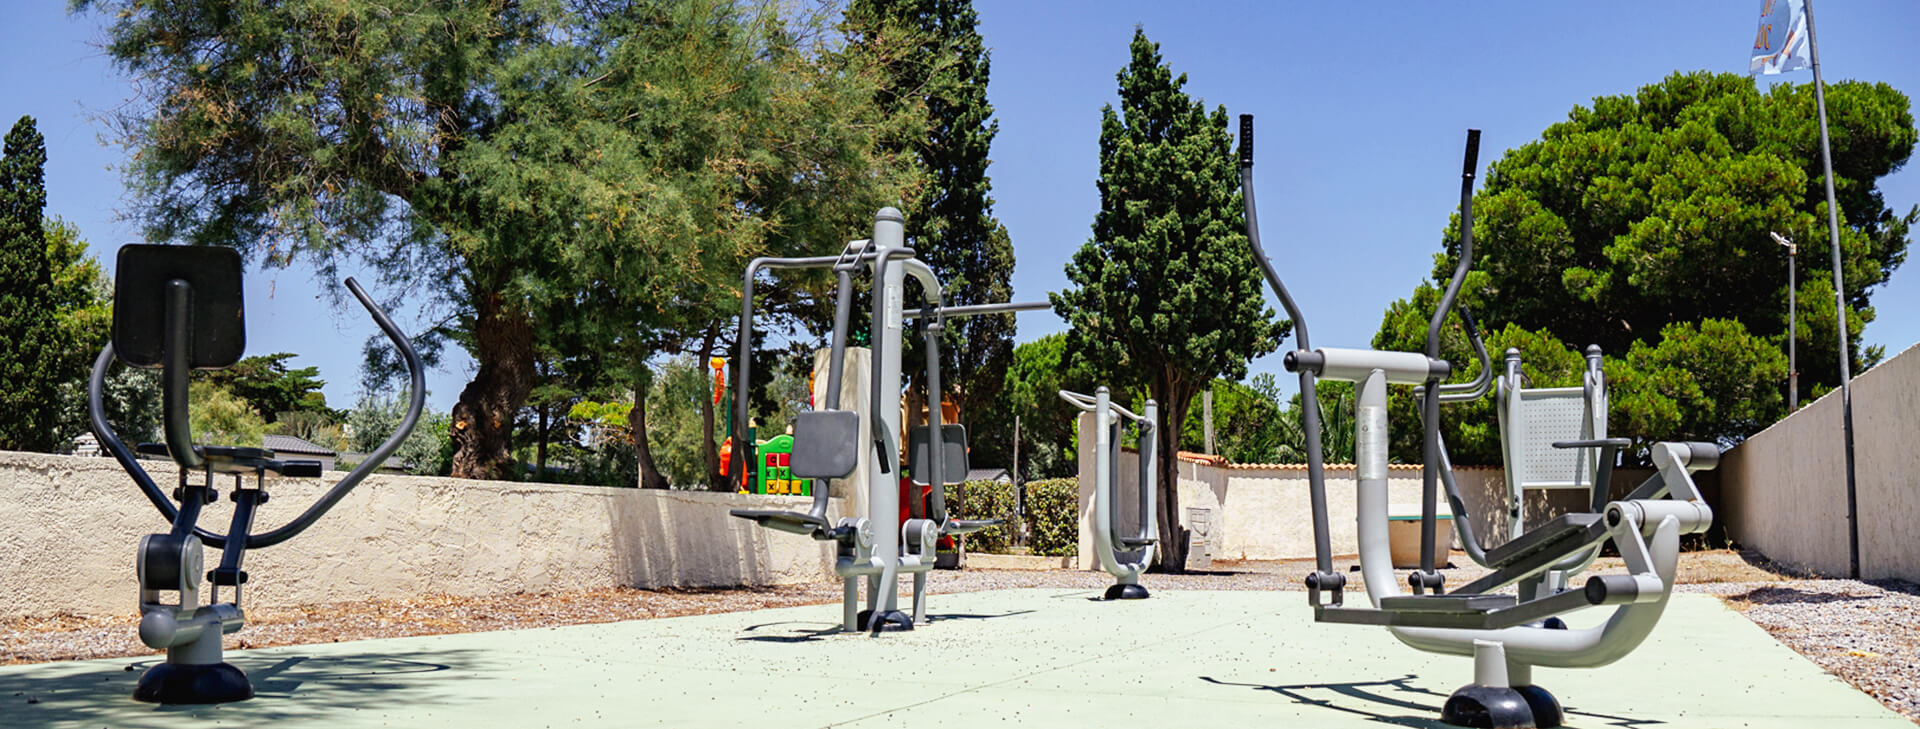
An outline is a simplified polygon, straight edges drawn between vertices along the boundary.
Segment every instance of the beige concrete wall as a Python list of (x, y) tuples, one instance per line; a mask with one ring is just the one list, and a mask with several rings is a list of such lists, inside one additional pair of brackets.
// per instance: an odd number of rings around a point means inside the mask
[[(496, 482), (376, 474), (363, 483), (306, 533), (282, 545), (247, 553), (248, 605), (280, 605), (432, 594), (479, 595), (605, 587), (720, 586), (806, 582), (831, 576), (831, 546), (794, 535), (772, 532), (726, 514), (730, 508), (805, 509), (804, 498)], [(112, 459), (0, 452), (0, 577), (0, 617), (62, 613), (93, 614), (131, 613), (137, 608), (132, 555), (140, 536), (166, 530), (166, 523)], [(335, 472), (325, 478), (268, 482), (271, 500), (261, 508), (258, 532), (286, 522), (344, 474)], [(209, 507), (200, 524), (216, 531), (226, 531), (231, 481), (221, 481), (222, 499)], [(156, 478), (170, 490), (176, 472), (170, 463), (146, 462)], [(207, 549), (209, 565), (218, 559), (218, 550)]]
[[(1270, 560), (1314, 557), (1308, 472), (1304, 465), (1230, 465), (1207, 459), (1181, 458), (1178, 467), (1183, 526), (1187, 507), (1213, 509), (1213, 558), (1228, 560)], [(1454, 473), (1478, 538), (1488, 549), (1506, 542), (1509, 534), (1503, 471), (1497, 467), (1457, 467)], [(1351, 464), (1330, 464), (1325, 468), (1331, 545), (1336, 554), (1357, 553), (1355, 497), (1356, 471)], [(1089, 436), (1080, 442), (1079, 516), (1080, 534), (1077, 564), (1080, 569), (1097, 569), (1092, 544), (1093, 442)], [(1530, 491), (1524, 508), (1529, 528), (1586, 505), (1586, 491)], [(1417, 512), (1423, 487), (1421, 467), (1396, 465), (1389, 468), (1389, 503)], [(1618, 470), (1611, 490), (1617, 495), (1626, 493), (1652, 474), (1651, 470)], [(1121, 457), (1118, 478), (1123, 490), (1137, 483), (1138, 465), (1133, 453)], [(1081, 415), (1080, 433), (1092, 433), (1092, 414)], [(1134, 524), (1135, 509), (1123, 507), (1123, 524)], [(1446, 512), (1447, 501), (1442, 493), (1440, 506)], [(1121, 503), (1131, 508), (1131, 495)]]
[[(1778, 560), (1816, 573), (1845, 576), (1849, 568), (1847, 509), (1841, 401), (1837, 390), (1757, 434), (1725, 454), (1720, 468), (1721, 500), (1717, 517), (1727, 527), (1729, 538)], [(1920, 344), (1853, 379), (1856, 496), (1858, 506), (1861, 573), (1864, 578), (1898, 578), (1920, 582), (1920, 539), (1914, 525), (1920, 522)]]

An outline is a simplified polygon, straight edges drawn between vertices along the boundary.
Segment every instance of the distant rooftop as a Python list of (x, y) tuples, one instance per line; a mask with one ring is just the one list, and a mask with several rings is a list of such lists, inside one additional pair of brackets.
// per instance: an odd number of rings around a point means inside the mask
[(337, 454), (334, 450), (294, 436), (282, 435), (264, 435), (264, 447), (274, 451), (278, 454), (293, 454), (333, 456)]

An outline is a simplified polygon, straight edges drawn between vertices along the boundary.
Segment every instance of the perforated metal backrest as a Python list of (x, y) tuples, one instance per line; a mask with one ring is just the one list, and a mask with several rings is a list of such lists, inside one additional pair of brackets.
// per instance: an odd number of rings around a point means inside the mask
[(1552, 447), (1555, 442), (1592, 439), (1596, 437), (1584, 389), (1576, 388), (1520, 389), (1517, 394), (1518, 400), (1509, 417), (1514, 421), (1503, 439), (1503, 448), (1519, 450), (1512, 475), (1521, 488), (1588, 488), (1592, 484), (1595, 466), (1592, 453), (1585, 449), (1561, 449)]

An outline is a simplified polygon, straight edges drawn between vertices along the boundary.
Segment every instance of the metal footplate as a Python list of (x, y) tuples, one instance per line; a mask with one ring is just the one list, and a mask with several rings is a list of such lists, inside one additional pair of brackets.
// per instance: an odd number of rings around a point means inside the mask
[(732, 516), (753, 521), (763, 527), (785, 532), (810, 536), (821, 541), (835, 539), (831, 524), (825, 517), (817, 517), (807, 513), (772, 510), (733, 509), (729, 512)]
[(1639, 602), (1658, 597), (1659, 584), (1642, 584), (1641, 580), (1629, 575), (1608, 575), (1590, 578), (1582, 590), (1572, 590), (1521, 603), (1513, 594), (1400, 595), (1381, 599), (1379, 609), (1315, 606), (1315, 620), (1321, 622), (1391, 626), (1492, 630), (1524, 625), (1587, 607)]
[(945, 524), (941, 534), (950, 535), (961, 535), (973, 533), (1004, 524), (1006, 520), (997, 518), (976, 520), (962, 519), (949, 519)]
[(1558, 557), (1573, 553), (1606, 537), (1607, 527), (1603, 515), (1598, 513), (1570, 513), (1559, 517), (1504, 544), (1486, 551), (1487, 564), (1497, 569), (1513, 565), (1539, 552), (1550, 552)]

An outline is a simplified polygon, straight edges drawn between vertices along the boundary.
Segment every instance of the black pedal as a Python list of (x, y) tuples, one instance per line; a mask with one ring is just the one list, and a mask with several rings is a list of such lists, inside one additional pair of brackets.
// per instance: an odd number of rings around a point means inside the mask
[(243, 585), (248, 579), (248, 575), (243, 569), (220, 567), (209, 572), (207, 576), (208, 581), (213, 585), (234, 586)]

